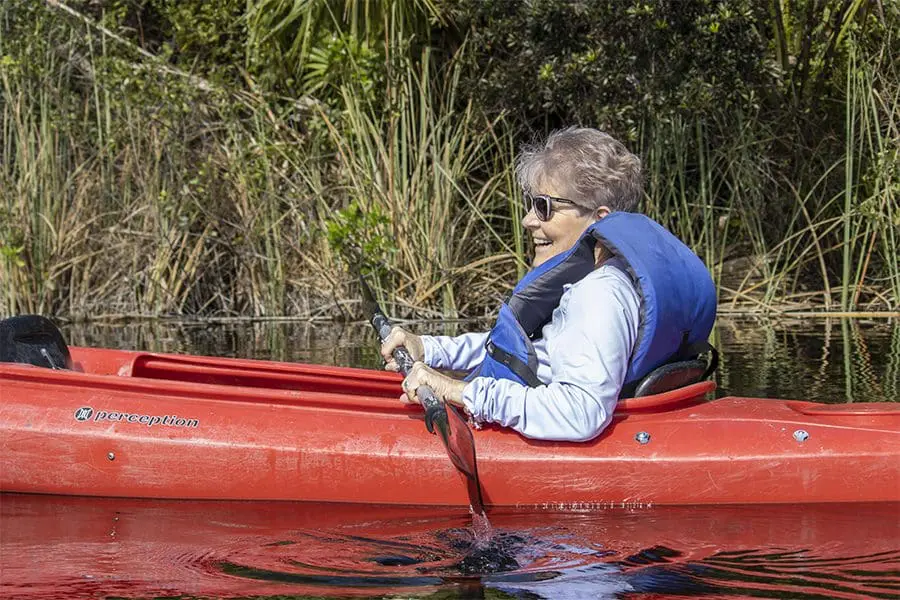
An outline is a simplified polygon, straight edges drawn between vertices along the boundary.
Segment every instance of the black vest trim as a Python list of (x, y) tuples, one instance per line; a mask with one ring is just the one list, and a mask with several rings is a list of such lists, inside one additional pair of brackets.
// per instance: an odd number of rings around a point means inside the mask
[(487, 353), (496, 361), (504, 365), (524, 381), (530, 387), (537, 387), (544, 385), (542, 381), (538, 379), (533, 369), (529, 367), (526, 363), (516, 356), (503, 350), (489, 340), (485, 346)]
[(596, 239), (590, 235), (582, 238), (572, 253), (560, 264), (540, 275), (521, 290), (514, 291), (507, 304), (529, 339), (533, 340), (541, 338), (541, 329), (551, 320), (553, 311), (559, 304), (564, 291), (563, 286), (580, 281), (595, 268), (595, 253)]

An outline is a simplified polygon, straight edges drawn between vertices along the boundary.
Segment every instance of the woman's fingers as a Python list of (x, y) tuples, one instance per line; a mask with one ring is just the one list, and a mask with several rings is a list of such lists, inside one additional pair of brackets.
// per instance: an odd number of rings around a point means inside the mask
[(399, 400), (410, 403), (412, 402), (421, 403), (417, 397), (416, 392), (420, 386), (425, 385), (430, 387), (438, 399), (463, 407), (464, 405), (462, 397), (466, 382), (454, 379), (438, 372), (421, 362), (417, 361), (401, 384), (404, 393)]
[(418, 361), (424, 359), (424, 346), (420, 336), (413, 334), (398, 326), (394, 326), (389, 334), (382, 344), (380, 351), (385, 364), (385, 369), (392, 371), (399, 371), (399, 366), (393, 358), (393, 352), (400, 347), (405, 347), (410, 354), (414, 361)]
[(394, 364), (392, 370), (398, 370), (396, 362), (393, 358), (393, 353), (398, 347), (405, 346), (407, 332), (398, 326), (394, 326), (388, 336), (383, 342), (380, 350), (386, 365)]
[[(428, 379), (428, 371), (423, 362), (416, 362), (402, 382), (401, 386), (404, 391), (404, 394), (407, 398), (406, 402), (419, 402), (416, 391), (420, 386), (428, 383), (422, 379)], [(402, 396), (400, 401), (404, 401)]]
[(401, 335), (398, 333), (402, 331), (399, 327), (394, 327), (388, 336), (382, 343), (380, 350), (383, 359), (385, 363), (385, 369), (391, 371), (399, 371), (399, 366), (392, 356), (394, 350), (402, 344)]

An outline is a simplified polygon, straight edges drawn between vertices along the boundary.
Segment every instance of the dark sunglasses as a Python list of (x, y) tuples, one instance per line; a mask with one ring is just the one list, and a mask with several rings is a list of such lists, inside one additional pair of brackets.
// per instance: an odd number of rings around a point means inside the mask
[(551, 218), (553, 210), (553, 202), (567, 204), (575, 206), (580, 206), (576, 203), (567, 199), (540, 194), (535, 196), (529, 192), (523, 192), (526, 210), (529, 211), (533, 210), (537, 218), (541, 221), (547, 221)]

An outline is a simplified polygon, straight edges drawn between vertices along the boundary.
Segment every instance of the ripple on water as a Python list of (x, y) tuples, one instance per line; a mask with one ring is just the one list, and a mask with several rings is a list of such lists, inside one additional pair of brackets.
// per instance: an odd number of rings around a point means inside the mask
[(260, 598), (278, 596), (345, 596), (383, 598), (438, 595), (445, 598), (466, 597), (492, 589), (523, 598), (628, 598), (651, 594), (686, 597), (839, 598), (893, 598), (900, 591), (897, 507), (723, 507), (719, 509), (681, 509), (616, 510), (581, 514), (491, 513), (495, 534), (487, 544), (478, 541), (462, 511), (405, 508), (249, 503), (163, 502), (58, 498), (4, 495), (0, 507), (3, 572), (0, 596), (13, 598), (110, 597)]

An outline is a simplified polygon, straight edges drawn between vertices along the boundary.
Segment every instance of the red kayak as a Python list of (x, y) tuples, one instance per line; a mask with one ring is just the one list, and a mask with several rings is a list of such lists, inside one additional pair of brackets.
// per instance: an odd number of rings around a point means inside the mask
[[(400, 377), (386, 372), (348, 368), (71, 347), (72, 371), (0, 362), (0, 491), (50, 494), (185, 499), (288, 500), (458, 506), (468, 505), (465, 482), (449, 460), (440, 440), (426, 431), (421, 410), (398, 402)], [(590, 443), (554, 443), (529, 440), (512, 431), (488, 426), (474, 432), (480, 477), (487, 506), (537, 507), (564, 510), (627, 506), (695, 504), (900, 501), (900, 406), (874, 403), (829, 405), (797, 401), (730, 397), (706, 401), (716, 384), (704, 381), (667, 393), (621, 401), (612, 426)]]

